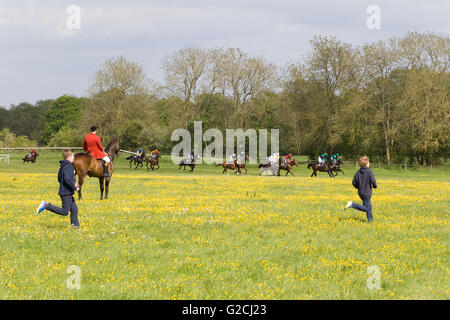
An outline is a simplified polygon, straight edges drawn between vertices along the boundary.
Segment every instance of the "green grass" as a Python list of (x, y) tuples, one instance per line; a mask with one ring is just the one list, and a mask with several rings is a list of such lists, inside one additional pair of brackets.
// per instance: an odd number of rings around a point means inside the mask
[[(367, 224), (363, 212), (341, 210), (348, 200), (360, 201), (350, 182), (356, 167), (342, 167), (347, 175), (329, 179), (324, 172), (318, 178), (310, 178), (305, 163), (294, 169), (295, 177), (258, 176), (257, 166), (251, 166), (246, 176), (222, 175), (220, 167), (199, 165), (193, 173), (181, 170), (164, 157), (159, 171), (131, 170), (123, 155), (115, 161), (115, 170), (110, 189), (110, 200), (99, 201), (98, 179), (88, 178), (84, 188), (84, 200), (78, 202), (81, 227), (79, 231), (69, 228), (69, 218), (45, 212), (40, 216), (33, 216), (37, 205), (44, 199), (59, 205), (57, 175), (59, 154), (42, 152), (36, 164), (21, 164), (22, 154), (13, 154), (10, 165), (0, 162), (0, 299), (328, 299), (448, 299), (449, 295), (449, 173), (447, 168), (406, 170), (373, 168), (379, 185), (373, 196), (374, 224)], [(75, 265), (81, 268), (81, 290), (71, 290), (66, 286), (67, 267)], [(367, 267), (377, 265), (381, 271), (381, 290), (370, 290), (367, 286)]]

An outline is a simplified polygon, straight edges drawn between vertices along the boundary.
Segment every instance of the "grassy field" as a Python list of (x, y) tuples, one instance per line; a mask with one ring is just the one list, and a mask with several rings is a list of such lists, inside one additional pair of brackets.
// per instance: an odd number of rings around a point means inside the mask
[[(21, 163), (19, 154), (14, 154), (10, 164), (0, 163), (0, 299), (449, 299), (449, 215), (450, 173), (448, 169), (387, 170), (373, 168), (379, 187), (373, 195), (374, 224), (367, 224), (365, 214), (354, 210), (342, 211), (348, 200), (360, 201), (351, 183), (355, 167), (343, 167), (346, 175), (330, 179), (322, 172), (318, 178), (312, 178), (304, 163), (294, 169), (295, 177), (257, 176), (257, 168), (253, 165), (246, 176), (222, 175), (221, 168), (205, 165), (197, 167), (194, 173), (180, 170), (166, 158), (158, 172), (129, 169), (123, 155), (116, 162), (116, 171), (111, 183), (110, 199), (99, 201), (98, 179), (89, 178), (84, 187), (84, 199), (78, 203), (81, 229), (77, 231), (69, 228), (69, 219), (46, 211), (35, 217), (36, 208), (43, 199), (59, 205), (57, 177), (59, 155), (42, 153), (35, 165)], [(79, 290), (67, 288), (66, 281), (72, 274), (67, 271), (73, 264), (81, 269), (81, 286)], [(381, 289), (368, 289), (368, 267), (374, 265), (380, 269)]]

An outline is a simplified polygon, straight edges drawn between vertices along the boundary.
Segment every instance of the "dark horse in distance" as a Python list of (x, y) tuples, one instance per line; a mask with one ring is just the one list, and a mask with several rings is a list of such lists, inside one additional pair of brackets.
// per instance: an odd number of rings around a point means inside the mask
[(317, 178), (317, 172), (327, 172), (331, 178), (334, 178), (334, 176), (332, 172), (332, 169), (328, 162), (324, 162), (321, 167), (316, 161), (309, 161), (307, 168), (309, 169), (312, 168), (313, 172), (311, 175), (311, 177), (316, 176)]
[(137, 168), (140, 164), (142, 168), (144, 160), (145, 162), (146, 156), (145, 152), (142, 152), (142, 154), (138, 156), (139, 155), (134, 154), (126, 158), (126, 160), (130, 160), (130, 169), (134, 161), (135, 169), (137, 169)]
[(155, 166), (157, 166), (157, 171), (160, 167), (159, 162), (160, 157), (161, 159), (161, 155), (158, 150), (158, 152), (147, 157), (145, 161), (146, 161), (147, 172), (148, 170), (149, 172), (149, 163), (150, 165), (151, 170), (155, 170)]
[(283, 163), (280, 167), (281, 171), (282, 170), (288, 171), (286, 173), (286, 177), (289, 173), (293, 176), (294, 176), (292, 171), (292, 167), (294, 166), (298, 166), (298, 163), (296, 159), (293, 159), (289, 162), (291, 163)]
[(25, 162), (27, 163), (32, 162), (30, 163), (35, 163), (37, 158), (38, 155), (39, 157), (39, 153), (35, 152), (31, 154), (28, 154), (22, 159), (25, 164)]
[(184, 171), (186, 166), (187, 166), (191, 168), (190, 172), (194, 171), (194, 169), (196, 165), (195, 161), (199, 159), (199, 156), (197, 155), (196, 154), (194, 158), (185, 158), (181, 160), (179, 164), (179, 168), (177, 169), (181, 169), (182, 166)]
[(119, 157), (120, 147), (119, 142), (119, 138), (115, 137), (107, 146), (104, 150), (109, 157), (111, 161), (109, 165), (109, 171), (110, 177), (103, 177), (103, 167), (101, 161), (103, 160), (98, 160), (91, 156), (85, 153), (80, 153), (76, 154), (73, 164), (77, 175), (78, 175), (78, 181), (80, 190), (78, 191), (79, 199), (82, 199), (81, 189), (84, 182), (86, 176), (99, 178), (100, 188), (101, 193), (100, 200), (103, 200), (104, 184), (106, 179), (105, 188), (105, 195), (104, 199), (108, 199), (109, 184), (111, 180), (113, 171), (113, 162), (115, 157)]

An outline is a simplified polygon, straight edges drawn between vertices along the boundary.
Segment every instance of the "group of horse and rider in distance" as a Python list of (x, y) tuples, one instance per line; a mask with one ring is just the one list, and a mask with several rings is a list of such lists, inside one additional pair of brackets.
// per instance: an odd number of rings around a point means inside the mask
[[(338, 176), (338, 172), (345, 173), (339, 168), (342, 164), (342, 160), (339, 153), (333, 154), (328, 160), (328, 154), (324, 153), (319, 156), (318, 161), (309, 161), (307, 168), (314, 170), (310, 177), (317, 176), (317, 172), (327, 172), (330, 177)], [(273, 175), (280, 175), (280, 170), (286, 171), (286, 176), (290, 173), (293, 177), (292, 166), (298, 166), (297, 160), (293, 158), (291, 154), (280, 157), (279, 152), (271, 155), (266, 163), (262, 163), (258, 166), (260, 169), (260, 175), (264, 172), (270, 171)], [(159, 161), (161, 154), (157, 148), (153, 149), (148, 157), (141, 147), (133, 154), (126, 158), (130, 163), (130, 169), (134, 163), (136, 169), (143, 166), (145, 161), (147, 169), (155, 170), (160, 168)], [(242, 170), (248, 171), (246, 165), (249, 159), (248, 155), (242, 152), (238, 155), (234, 154), (230, 155), (226, 161), (217, 165), (223, 167), (223, 173), (228, 173), (228, 170), (232, 170), (234, 173), (241, 174)], [(192, 150), (188, 158), (182, 159), (179, 164), (179, 169), (189, 167), (193, 171), (200, 156), (194, 154)], [(25, 162), (30, 162), (34, 163), (39, 155), (33, 148), (22, 160)], [(107, 166), (103, 165), (104, 173), (103, 177), (108, 177), (108, 173)], [(83, 142), (83, 147), (86, 147), (86, 138)], [(97, 135), (95, 139), (99, 139)], [(276, 164), (278, 161), (278, 167)]]
[[(280, 176), (280, 170), (286, 171), (286, 176), (290, 173), (293, 177), (292, 166), (298, 166), (297, 160), (293, 158), (290, 153), (282, 157), (278, 153), (274, 153), (269, 158), (267, 162), (259, 164), (260, 174), (270, 171), (274, 175)], [(335, 177), (340, 172), (345, 173), (339, 168), (342, 164), (342, 160), (339, 153), (333, 154), (328, 160), (328, 154), (323, 152), (319, 157), (317, 162), (313, 161), (309, 161), (307, 167), (313, 170), (311, 176), (317, 176), (317, 172), (327, 172), (330, 177)], [(217, 164), (218, 168), (220, 165), (223, 169), (222, 173), (226, 173), (230, 170), (237, 174), (241, 174), (243, 169), (247, 173), (247, 169), (246, 165), (249, 160), (247, 153), (241, 152), (239, 155), (231, 154), (226, 161)], [(137, 152), (126, 159), (130, 161), (130, 169), (133, 161), (135, 165), (135, 170), (140, 164), (143, 168), (143, 162), (147, 162), (147, 171), (149, 162), (153, 171), (153, 165), (159, 166), (158, 161), (161, 156), (158, 149), (153, 150), (150, 156), (146, 156), (141, 147)], [(200, 158), (192, 149), (187, 158), (182, 159), (179, 163), (179, 169), (189, 167), (193, 172), (196, 165), (196, 161)]]
[[(150, 156), (147, 156), (145, 152), (144, 152), (142, 148), (138, 150), (133, 154), (125, 159), (130, 161), (130, 169), (134, 161), (135, 168), (136, 170), (139, 166), (143, 167), (143, 163), (145, 162), (146, 163), (147, 171), (150, 169), (152, 170), (161, 168), (160, 167), (159, 162), (161, 155), (158, 149), (156, 147), (153, 151), (152, 149)], [(150, 164), (150, 168), (149, 167)]]
[[(77, 188), (79, 199), (83, 199), (81, 191), (86, 176), (98, 178), (101, 192), (100, 199), (108, 198), (109, 186), (114, 169), (113, 160), (120, 155), (120, 140), (117, 136), (113, 138), (106, 148), (103, 148), (100, 137), (97, 134), (97, 126), (91, 126), (90, 133), (86, 135), (82, 143), (82, 146), (85, 152), (74, 154), (72, 163), (74, 171), (74, 176), (78, 176)], [(287, 175), (292, 172), (292, 167), (298, 165), (298, 162), (289, 154), (281, 158), (277, 152), (271, 155), (268, 162), (259, 164), (260, 176), (264, 170), (271, 170), (274, 175), (280, 175), (280, 170), (285, 170)], [(320, 155), (318, 163), (309, 161), (308, 168), (312, 167), (314, 173), (310, 176), (317, 176), (317, 171), (329, 172), (330, 177), (334, 177), (333, 171), (337, 175), (339, 171), (343, 173), (339, 166), (343, 163), (337, 154), (333, 155), (329, 161), (327, 158), (327, 153)], [(135, 161), (135, 169), (139, 166), (143, 167), (143, 162), (150, 166), (152, 170), (159, 169), (160, 152), (155, 148), (147, 158), (141, 147), (136, 153), (127, 158), (130, 162), (130, 168), (132, 162)], [(224, 162), (218, 165), (223, 167), (223, 173), (230, 169), (239, 174), (243, 168), (247, 174), (246, 162), (249, 160), (248, 155), (242, 152), (237, 156), (233, 154)], [(179, 164), (179, 168), (189, 166), (193, 172), (197, 161), (200, 157), (192, 150), (188, 158), (181, 160)], [(27, 163), (30, 162), (35, 163), (39, 155), (33, 148), (22, 160)], [(72, 154), (72, 150), (66, 149), (63, 153)]]

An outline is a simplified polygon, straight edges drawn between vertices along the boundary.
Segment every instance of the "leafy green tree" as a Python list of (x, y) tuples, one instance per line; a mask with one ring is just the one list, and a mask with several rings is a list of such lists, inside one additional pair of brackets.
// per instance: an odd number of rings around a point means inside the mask
[(51, 137), (48, 143), (48, 146), (55, 147), (59, 146), (66, 147), (74, 147), (81, 146), (82, 140), (83, 139), (82, 135), (78, 134), (76, 130), (69, 127), (69, 126), (65, 125), (58, 130), (58, 132), (54, 133)]
[(5, 128), (0, 131), (0, 146), (3, 147), (12, 147), (16, 139), (16, 135), (9, 130), (8, 128)]
[(80, 105), (78, 97), (67, 95), (63, 95), (53, 102), (47, 114), (47, 121), (45, 125), (44, 131), (42, 135), (42, 139), (44, 143), (48, 143), (50, 140), (53, 134), (57, 133), (63, 126), (68, 125), (68, 126), (73, 125), (79, 120), (80, 116)]

